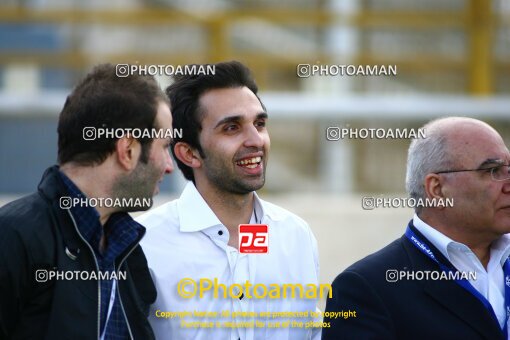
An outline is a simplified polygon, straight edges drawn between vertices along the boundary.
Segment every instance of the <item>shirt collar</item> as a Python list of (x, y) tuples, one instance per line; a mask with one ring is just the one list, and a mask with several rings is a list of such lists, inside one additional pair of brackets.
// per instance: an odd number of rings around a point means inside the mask
[[(177, 203), (177, 207), (180, 219), (180, 230), (183, 232), (191, 232), (200, 231), (214, 226), (223, 225), (199, 192), (193, 182), (189, 181), (185, 187)], [(259, 198), (256, 192), (253, 192), (254, 196), (254, 202), (255, 212), (258, 222), (263, 223), (262, 221), (266, 218), (273, 220), (279, 220), (283, 218), (282, 214), (271, 205)]]
[[(423, 221), (415, 214), (413, 218), (413, 225), (451, 262), (450, 252), (452, 249), (463, 250), (467, 250), (471, 251), (467, 246), (459, 242), (453, 240), (436, 229), (432, 227)], [(510, 234), (505, 234), (497, 240), (491, 245), (491, 258), (497, 257), (502, 266), (510, 254)]]
[(450, 261), (451, 261), (448, 251), (448, 246), (455, 246), (462, 247), (462, 244), (453, 240), (437, 230), (432, 227), (423, 221), (415, 214), (413, 218), (413, 224), (416, 228), (421, 233)]
[(500, 262), (502, 266), (506, 260), (510, 255), (510, 236), (509, 234), (505, 234), (497, 240), (492, 243), (491, 248), (491, 257), (495, 256), (500, 259)]
[[(104, 227), (108, 226), (110, 230), (109, 242), (106, 255), (108, 257), (114, 258), (140, 239), (145, 233), (145, 228), (133, 219), (128, 213), (122, 212), (118, 212), (110, 216)], [(94, 207), (88, 206), (72, 206), (70, 209), (72, 214), (76, 221), (79, 232), (84, 238), (93, 248), (99, 255), (99, 243), (103, 233), (104, 229), (99, 220), (100, 216), (98, 212)], [(58, 172), (71, 198), (78, 198), (83, 199), (87, 197), (74, 183), (74, 182), (61, 171)]]

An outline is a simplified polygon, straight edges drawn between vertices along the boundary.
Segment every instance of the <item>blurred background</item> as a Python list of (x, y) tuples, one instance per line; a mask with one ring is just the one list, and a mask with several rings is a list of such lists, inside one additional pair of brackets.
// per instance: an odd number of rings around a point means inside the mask
[[(321, 282), (329, 282), (345, 267), (401, 235), (412, 214), (412, 208), (362, 210), (362, 196), (387, 197), (406, 197), (404, 188), (406, 153), (409, 139), (354, 139), (326, 140), (327, 127), (416, 129), (432, 118), (453, 115), (477, 117), (493, 125), (509, 144), (510, 134), (510, 0), (282, 0), (277, 2), (268, 0), (91, 0), (2, 0), (0, 6), (0, 205), (35, 190), (44, 170), (56, 162), (57, 119), (66, 97), (76, 83), (98, 62), (137, 63), (143, 65), (182, 65), (192, 63), (208, 63), (236, 59), (250, 66), (261, 91), (261, 98), (270, 114), (271, 153), (265, 188), (259, 193), (262, 197), (294, 212), (308, 221), (318, 240), (321, 259)], [(299, 64), (320, 65), (396, 65), (398, 75), (356, 76), (298, 75)], [(177, 169), (162, 185), (156, 204), (160, 204), (178, 196), (185, 182)], [(161, 75), (158, 79), (164, 88), (172, 81)]]

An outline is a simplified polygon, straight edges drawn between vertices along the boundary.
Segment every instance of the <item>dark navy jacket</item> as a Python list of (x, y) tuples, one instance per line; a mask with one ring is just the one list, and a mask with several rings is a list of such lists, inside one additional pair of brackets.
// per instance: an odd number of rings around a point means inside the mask
[[(404, 236), (386, 247), (352, 265), (339, 275), (333, 282), (332, 298), (327, 301), (326, 311), (356, 311), (356, 317), (331, 319), (326, 317), (324, 321), (330, 323), (331, 328), (323, 328), (322, 339), (330, 340), (351, 339), (379, 339), (383, 340), (398, 339), (428, 339), (432, 340), (449, 339), (478, 339), (497, 340), (506, 338), (497, 321), (477, 298), (453, 280), (405, 280), (394, 282), (387, 282), (387, 270), (393, 270), (413, 272), (422, 271), (440, 271), (439, 266), (418, 249)], [(432, 251), (441, 263), (453, 267), (449, 261), (433, 246), (429, 243)], [(417, 229), (410, 226), (420, 239), (427, 240)]]

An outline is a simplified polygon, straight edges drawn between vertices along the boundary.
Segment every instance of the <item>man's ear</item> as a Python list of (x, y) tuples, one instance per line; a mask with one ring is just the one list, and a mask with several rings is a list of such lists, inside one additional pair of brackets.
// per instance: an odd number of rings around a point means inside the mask
[(435, 198), (440, 199), (444, 199), (445, 195), (443, 191), (442, 183), (440, 175), (431, 173), (425, 176), (424, 185), (425, 192), (427, 197), (432, 199)]
[(193, 148), (188, 144), (184, 142), (177, 142), (174, 147), (174, 151), (176, 158), (189, 167), (194, 168), (199, 168), (202, 164), (202, 159), (199, 154), (197, 150)]
[(141, 154), (141, 144), (134, 138), (125, 136), (117, 140), (116, 145), (116, 151), (117, 159), (119, 163), (125, 170), (129, 171), (133, 170), (136, 166), (138, 162), (139, 158)]

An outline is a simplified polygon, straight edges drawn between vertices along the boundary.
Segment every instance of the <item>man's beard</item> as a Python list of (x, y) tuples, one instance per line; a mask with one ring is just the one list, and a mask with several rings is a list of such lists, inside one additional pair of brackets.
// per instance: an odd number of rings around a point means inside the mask
[(143, 203), (143, 202), (150, 201), (149, 205), (122, 206), (119, 211), (129, 212), (142, 211), (149, 210), (153, 203), (153, 198), (155, 187), (160, 177), (159, 170), (149, 163), (144, 163), (138, 160), (138, 163), (134, 170), (129, 174), (120, 176), (117, 178), (113, 186), (113, 197), (116, 198), (138, 200)]

